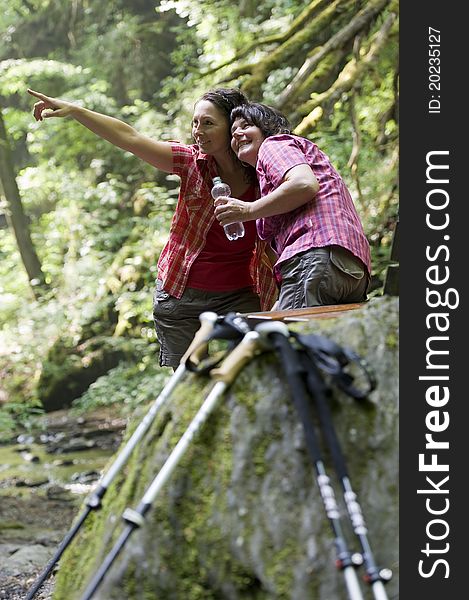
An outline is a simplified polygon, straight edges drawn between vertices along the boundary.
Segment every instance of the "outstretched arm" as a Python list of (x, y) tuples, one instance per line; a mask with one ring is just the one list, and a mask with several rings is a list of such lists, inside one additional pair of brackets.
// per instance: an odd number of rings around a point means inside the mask
[(215, 203), (215, 215), (222, 226), (239, 221), (247, 221), (287, 213), (312, 200), (319, 190), (319, 184), (309, 165), (301, 164), (291, 168), (285, 175), (281, 184), (272, 192), (253, 202), (245, 202), (235, 198), (219, 197)]
[(116, 146), (132, 153), (157, 168), (167, 172), (172, 172), (173, 164), (171, 145), (167, 142), (159, 142), (137, 132), (133, 127), (118, 119), (87, 109), (66, 101), (50, 97), (28, 88), (28, 93), (40, 100), (34, 104), (33, 115), (38, 122), (51, 117), (71, 117), (80, 123), (95, 134)]

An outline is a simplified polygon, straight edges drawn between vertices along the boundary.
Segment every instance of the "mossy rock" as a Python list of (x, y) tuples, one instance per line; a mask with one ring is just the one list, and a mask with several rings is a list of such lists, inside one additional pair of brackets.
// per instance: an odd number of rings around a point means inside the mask
[[(132, 535), (93, 598), (107, 600), (347, 600), (343, 576), (335, 567), (335, 550), (330, 525), (324, 513), (312, 467), (305, 446), (302, 427), (293, 408), (281, 367), (272, 353), (265, 353), (245, 367), (194, 441), (146, 515), (145, 524)], [(324, 334), (338, 343), (356, 350), (371, 365), (379, 384), (368, 400), (358, 402), (340, 392), (334, 392), (331, 404), (337, 431), (347, 461), (350, 477), (367, 522), (370, 542), (378, 564), (394, 569), (394, 577), (387, 587), (391, 598), (398, 591), (398, 302), (397, 298), (375, 298), (362, 309), (344, 314), (341, 318), (291, 325), (294, 330)], [(105, 496), (102, 510), (92, 514), (62, 559), (53, 598), (59, 600), (80, 598), (88, 582), (125, 527), (121, 517), (125, 507), (135, 507), (210, 390), (210, 382), (191, 374), (179, 385), (168, 403)], [(352, 551), (359, 547), (344, 517), (344, 531)], [(134, 418), (126, 435), (130, 435), (144, 414), (143, 409)], [(329, 475), (334, 474), (327, 450), (324, 455)], [(335, 486), (337, 497), (341, 497), (339, 486)]]

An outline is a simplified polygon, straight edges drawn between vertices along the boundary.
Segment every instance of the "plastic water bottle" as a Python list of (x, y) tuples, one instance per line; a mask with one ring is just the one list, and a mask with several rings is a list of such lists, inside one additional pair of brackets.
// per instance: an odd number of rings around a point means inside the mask
[[(211, 192), (212, 197), (216, 199), (221, 196), (231, 196), (231, 190), (229, 185), (223, 182), (220, 177), (216, 177), (212, 179), (213, 185)], [(242, 222), (238, 222), (223, 226), (227, 238), (232, 241), (236, 240), (244, 236), (245, 232), (244, 226)]]

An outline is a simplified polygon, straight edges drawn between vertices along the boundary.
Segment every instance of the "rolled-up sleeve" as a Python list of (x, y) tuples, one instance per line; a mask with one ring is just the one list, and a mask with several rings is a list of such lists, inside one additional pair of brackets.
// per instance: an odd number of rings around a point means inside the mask
[(258, 156), (257, 169), (261, 190), (263, 196), (275, 189), (281, 184), (287, 172), (295, 166), (302, 164), (308, 164), (307, 158), (302, 150), (297, 144), (295, 139), (290, 136), (284, 135), (279, 135), (266, 138), (260, 147)]

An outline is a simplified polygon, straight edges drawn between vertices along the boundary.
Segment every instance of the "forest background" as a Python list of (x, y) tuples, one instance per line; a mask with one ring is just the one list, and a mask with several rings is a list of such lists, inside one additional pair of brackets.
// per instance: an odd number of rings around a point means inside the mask
[(162, 173), (96, 137), (72, 120), (50, 120), (37, 124), (31, 115), (33, 100), (25, 91), (29, 87), (117, 117), (158, 139), (175, 139), (190, 143), (190, 119), (195, 100), (212, 87), (240, 87), (250, 98), (276, 106), (288, 116), (296, 133), (313, 140), (326, 152), (349, 186), (372, 248), (373, 272), (371, 296), (382, 294), (398, 212), (398, 1), (388, 0), (240, 0), (161, 0), (7, 0), (0, 15), (0, 436), (7, 437), (19, 426), (32, 427), (37, 413), (66, 406), (81, 411), (111, 402), (123, 414), (154, 397), (170, 375), (156, 363), (158, 347), (150, 315), (157, 260), (166, 238), (177, 198), (178, 177)]

